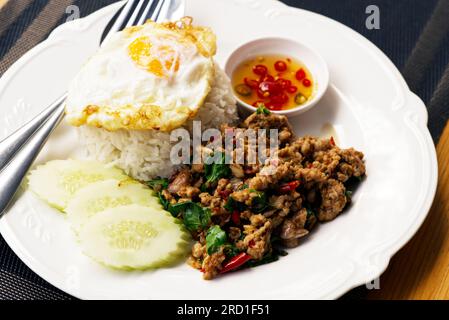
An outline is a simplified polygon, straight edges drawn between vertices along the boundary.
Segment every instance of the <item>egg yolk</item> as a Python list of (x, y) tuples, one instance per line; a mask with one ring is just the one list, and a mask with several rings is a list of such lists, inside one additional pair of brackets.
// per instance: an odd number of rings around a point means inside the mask
[[(173, 66), (176, 73), (179, 70), (180, 62), (175, 50), (169, 46), (164, 45), (154, 48), (148, 37), (140, 37), (136, 39), (129, 45), (128, 50), (130, 58), (140, 67), (150, 72), (159, 77), (165, 76), (168, 71), (172, 70)], [(157, 52), (157, 57), (152, 50), (152, 49)]]

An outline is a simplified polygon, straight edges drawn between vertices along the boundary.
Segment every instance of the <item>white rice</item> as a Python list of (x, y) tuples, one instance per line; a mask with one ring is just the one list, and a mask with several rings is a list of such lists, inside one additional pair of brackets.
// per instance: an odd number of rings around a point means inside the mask
[[(152, 130), (127, 130), (109, 131), (88, 126), (81, 126), (79, 130), (80, 140), (85, 145), (87, 159), (95, 159), (104, 162), (111, 162), (122, 169), (129, 175), (136, 179), (147, 181), (157, 176), (168, 177), (177, 168), (170, 162), (170, 152), (171, 148), (170, 133), (159, 132)], [(214, 82), (211, 91), (208, 95), (204, 104), (199, 110), (195, 118), (187, 122), (184, 127), (190, 130), (193, 120), (201, 120), (203, 129), (212, 128), (219, 128), (221, 124), (234, 122), (237, 118), (236, 102), (233, 94), (229, 79), (220, 68), (216, 65)]]

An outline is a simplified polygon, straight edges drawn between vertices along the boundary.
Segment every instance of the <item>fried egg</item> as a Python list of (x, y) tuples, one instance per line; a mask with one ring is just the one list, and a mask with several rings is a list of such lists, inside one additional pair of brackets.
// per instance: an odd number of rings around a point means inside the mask
[(160, 24), (150, 21), (141, 26), (130, 27), (114, 35), (87, 61), (70, 85), (66, 102), (66, 119), (73, 126), (89, 125), (109, 130), (128, 129), (135, 129), (139, 130), (150, 129), (169, 131), (180, 126), (195, 115), (209, 93), (214, 75), (214, 64), (213, 57), (216, 51), (216, 38), (212, 31), (205, 27), (193, 26), (189, 17), (175, 23), (164, 23)]

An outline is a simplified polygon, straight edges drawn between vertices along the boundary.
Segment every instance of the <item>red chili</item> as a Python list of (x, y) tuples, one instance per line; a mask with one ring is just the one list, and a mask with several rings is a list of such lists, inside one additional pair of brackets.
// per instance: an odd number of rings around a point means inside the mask
[(244, 252), (241, 253), (231, 258), (223, 267), (219, 273), (223, 273), (234, 270), (240, 267), (250, 260), (251, 256)]
[(261, 82), (266, 81), (271, 82), (275, 81), (274, 77), (271, 75), (264, 75), (260, 77), (259, 82)]
[(288, 97), (286, 94), (282, 93), (282, 94), (272, 96), (271, 100), (269, 101), (275, 106), (282, 106), (287, 103), (289, 98)]
[(274, 66), (277, 71), (282, 72), (286, 70), (287, 69), (287, 65), (284, 61), (280, 61), (280, 60), (275, 62)]
[(299, 69), (296, 73), (296, 79), (299, 81), (303, 80), (304, 78), (305, 80), (306, 74), (304, 70), (305, 69), (300, 68), (302, 69)]
[(257, 80), (253, 80), (249, 79), (246, 77), (244, 79), (244, 83), (251, 88), (256, 89), (259, 87), (259, 82)]
[(235, 225), (239, 225), (240, 223), (240, 215), (238, 211), (236, 210), (234, 210), (231, 216), (231, 218), (233, 222)]
[(268, 70), (266, 66), (259, 64), (260, 65), (256, 65), (253, 67), (253, 71), (256, 75), (263, 76), (267, 74)]
[(304, 79), (303, 82), (302, 82), (305, 87), (310, 87), (311, 85), (311, 81), (308, 79)]
[(292, 94), (297, 92), (298, 88), (295, 86), (288, 86), (286, 90), (287, 92)]
[(280, 78), (275, 81), (278, 85), (279, 85), (284, 89), (286, 89), (291, 86), (291, 81), (286, 79)]
[(297, 180), (295, 180), (281, 185), (279, 189), (280, 192), (283, 193), (287, 193), (296, 189), (300, 184), (301, 183)]
[(259, 89), (258, 88), (257, 93), (258, 98), (263, 99), (268, 98), (270, 96), (270, 92), (268, 91), (263, 91)]
[(336, 144), (334, 139), (333, 136), (331, 136), (329, 141), (332, 146), (335, 146)]

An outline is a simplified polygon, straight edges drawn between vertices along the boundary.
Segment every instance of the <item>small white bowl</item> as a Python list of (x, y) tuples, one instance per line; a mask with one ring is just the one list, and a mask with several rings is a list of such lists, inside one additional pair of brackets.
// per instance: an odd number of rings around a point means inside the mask
[[(308, 69), (312, 75), (314, 86), (314, 90), (312, 95), (307, 102), (300, 106), (286, 110), (276, 111), (272, 111), (278, 114), (283, 114), (289, 116), (297, 115), (307, 111), (317, 104), (324, 94), (329, 84), (329, 72), (327, 64), (323, 58), (318, 53), (301, 43), (290, 39), (280, 38), (262, 38), (246, 43), (235, 50), (228, 59), (225, 66), (225, 72), (231, 78), (237, 66), (242, 62), (249, 59), (263, 55), (282, 55), (289, 56), (303, 63)], [(251, 113), (257, 109), (255, 107), (242, 101), (237, 94), (233, 91), (239, 105)]]

